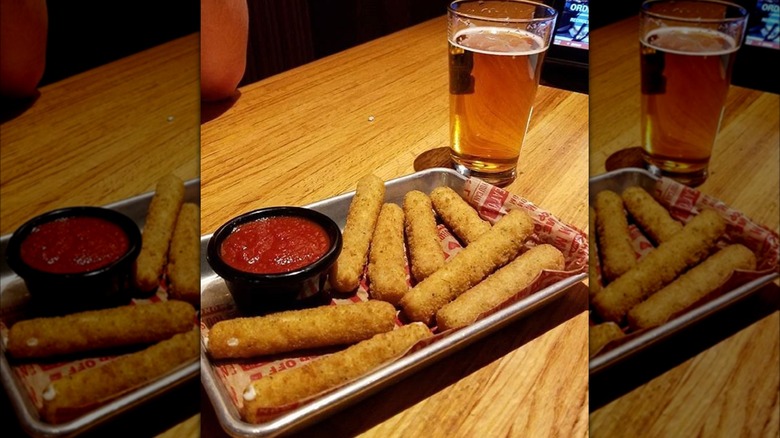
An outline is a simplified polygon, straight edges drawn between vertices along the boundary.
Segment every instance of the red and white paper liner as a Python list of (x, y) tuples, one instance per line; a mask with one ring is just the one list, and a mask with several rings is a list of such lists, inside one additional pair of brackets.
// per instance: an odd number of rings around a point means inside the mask
[[(730, 244), (739, 243), (753, 251), (757, 259), (757, 269), (752, 271), (737, 270), (720, 286), (709, 294), (685, 309), (672, 315), (669, 321), (681, 316), (751, 281), (773, 272), (780, 272), (780, 237), (777, 232), (757, 223), (741, 212), (729, 206), (720, 200), (663, 176), (656, 183), (653, 189), (653, 197), (666, 208), (674, 219), (686, 223), (703, 210), (708, 209), (716, 211), (726, 223), (726, 231), (716, 244), (717, 249), (721, 249)], [(635, 224), (629, 224), (629, 231), (637, 260), (641, 259), (655, 248), (651, 242)], [(615, 348), (639, 336), (652, 328), (633, 331), (624, 324), (621, 328), (626, 335), (610, 342), (594, 353), (593, 357)], [(595, 324), (601, 321), (592, 313), (590, 323)]]
[[(585, 233), (567, 224), (523, 198), (475, 178), (470, 178), (465, 185), (463, 196), (479, 213), (484, 219), (494, 223), (512, 209), (522, 209), (534, 219), (535, 231), (526, 243), (524, 251), (542, 243), (548, 243), (560, 249), (565, 258), (565, 271), (543, 271), (530, 286), (522, 290), (489, 313), (495, 312), (535, 292), (564, 279), (587, 271), (588, 253), (588, 241)], [(250, 383), (267, 375), (297, 367), (324, 354), (322, 350), (308, 352), (304, 355), (297, 353), (237, 361), (213, 361), (211, 365), (234, 405), (240, 412), (243, 406), (243, 392)], [(222, 299), (202, 309), (201, 333), (207, 346), (209, 328), (218, 321), (238, 317), (240, 315), (228, 293), (215, 294)], [(334, 294), (330, 305), (342, 305), (369, 300), (370, 285), (364, 270), (358, 290), (350, 295)], [(438, 224), (440, 244), (447, 260), (464, 248), (445, 225)], [(320, 394), (286, 407), (271, 410), (267, 413), (269, 420), (322, 395)], [(438, 333), (433, 337), (423, 341), (409, 351), (414, 351), (447, 335), (447, 333)], [(407, 262), (407, 279), (412, 285)], [(402, 322), (397, 318), (396, 324), (400, 326)]]
[(535, 224), (534, 234), (530, 237), (526, 243), (527, 248), (542, 244), (549, 244), (555, 246), (563, 253), (565, 260), (565, 272), (570, 272), (568, 276), (586, 272), (588, 264), (588, 242), (587, 235), (580, 230), (562, 221), (552, 214), (534, 205), (531, 201), (475, 178), (471, 178), (465, 182), (464, 195), (472, 205), (476, 207), (482, 217), (494, 224), (504, 215), (513, 209), (520, 209), (531, 216)]
[(654, 194), (660, 202), (670, 210), (670, 214), (676, 219), (685, 222), (704, 209), (709, 209), (717, 211), (727, 224), (724, 243), (741, 243), (753, 251), (757, 258), (757, 268), (755, 272), (762, 275), (779, 269), (778, 262), (780, 258), (780, 237), (777, 232), (755, 222), (742, 212), (730, 207), (722, 201), (692, 188), (688, 187), (668, 178), (662, 178), (656, 184)]
[[(82, 357), (72, 360), (47, 362), (43, 361), (15, 360), (8, 357), (13, 374), (19, 381), (35, 407), (40, 411), (43, 406), (43, 393), (51, 383), (76, 373), (93, 368), (98, 368), (117, 359), (120, 355), (105, 355), (99, 356)], [(4, 346), (7, 346), (10, 327), (14, 322), (25, 318), (25, 304), (4, 306), (3, 311), (0, 315), (0, 334)], [(112, 395), (95, 403), (57, 413), (60, 423), (83, 415), (96, 409), (104, 404), (116, 399), (141, 387), (149, 382)], [(151, 305), (168, 300), (167, 284), (163, 281), (155, 294), (149, 298), (130, 300), (135, 305)], [(193, 321), (193, 327), (197, 326), (197, 321)]]

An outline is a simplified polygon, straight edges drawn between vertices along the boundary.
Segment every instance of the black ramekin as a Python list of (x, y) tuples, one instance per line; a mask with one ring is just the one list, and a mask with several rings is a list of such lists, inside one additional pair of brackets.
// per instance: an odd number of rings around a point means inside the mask
[[(79, 206), (59, 209), (36, 216), (18, 228), (12, 235), (7, 246), (6, 259), (9, 267), (23, 279), (30, 294), (34, 311), (46, 315), (58, 315), (86, 310), (104, 308), (128, 303), (131, 297), (129, 283), (133, 264), (141, 248), (141, 235), (138, 225), (127, 216), (114, 210), (98, 207)], [(36, 226), (66, 217), (95, 217), (109, 221), (119, 226), (128, 238), (128, 249), (121, 257), (109, 264), (95, 270), (78, 273), (54, 273), (38, 270), (28, 265), (22, 260), (20, 250), (25, 239)]]
[[(260, 315), (278, 311), (313, 307), (328, 303), (330, 299), (323, 286), (329, 270), (340, 254), (342, 247), (341, 232), (338, 225), (326, 215), (307, 208), (283, 206), (259, 209), (241, 215), (232, 219), (217, 229), (210, 239), (207, 250), (207, 261), (215, 273), (223, 278), (237, 306), (242, 313), (249, 315)], [(261, 274), (246, 272), (233, 268), (221, 259), (220, 254), (221, 245), (225, 238), (232, 233), (237, 226), (260, 219), (280, 216), (302, 217), (313, 221), (324, 228), (330, 240), (330, 247), (324, 255), (312, 263), (302, 268), (289, 272), (273, 274)], [(312, 287), (316, 287), (316, 292), (306, 297), (304, 292)]]

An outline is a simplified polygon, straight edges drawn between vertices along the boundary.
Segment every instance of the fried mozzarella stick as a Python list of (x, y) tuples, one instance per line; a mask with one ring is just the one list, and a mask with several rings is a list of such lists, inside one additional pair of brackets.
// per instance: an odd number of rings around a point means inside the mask
[(496, 307), (529, 285), (538, 277), (542, 270), (559, 270), (563, 269), (565, 261), (562, 253), (556, 248), (550, 245), (544, 244), (527, 251), (458, 297), (453, 301), (443, 306), (436, 314), (437, 325), (439, 331), (465, 326), (477, 320), (478, 316)]
[(200, 302), (200, 237), (199, 206), (192, 203), (184, 203), (180, 209), (170, 246), (167, 269), (169, 280), (169, 292), (173, 298), (186, 301), (198, 307)]
[(454, 256), (440, 269), (418, 284), (408, 292), (399, 303), (405, 315), (412, 321), (419, 321), (430, 325), (436, 312), (445, 305), (481, 281), (491, 273), (517, 256), (521, 249), (525, 240), (534, 232), (534, 221), (526, 214), (519, 210), (512, 210), (494, 226), (480, 237)]
[(602, 289), (597, 268), (599, 264), (598, 258), (599, 256), (596, 233), (597, 233), (596, 222), (596, 212), (594, 208), (590, 206), (589, 213), (589, 295), (591, 298)]
[(159, 342), (143, 350), (122, 356), (100, 367), (90, 368), (55, 381), (50, 384), (43, 393), (42, 417), (51, 423), (57, 423), (68, 420), (69, 414), (78, 409), (90, 408), (122, 393), (163, 375), (177, 367), (197, 358), (200, 351), (199, 332), (195, 327), (184, 333), (177, 334), (168, 339)]
[(754, 270), (756, 265), (756, 258), (752, 251), (740, 244), (733, 244), (717, 252), (641, 303), (631, 309), (628, 314), (628, 320), (631, 327), (635, 329), (647, 328), (659, 325), (665, 322), (674, 314), (685, 309), (704, 297), (724, 283), (736, 269)]
[(411, 272), (414, 278), (418, 282), (422, 281), (442, 266), (445, 261), (444, 253), (440, 245), (434, 212), (431, 200), (427, 195), (419, 191), (413, 190), (405, 195), (403, 205), (407, 241), (409, 248)]
[(184, 196), (184, 185), (181, 179), (170, 173), (158, 181), (155, 194), (150, 204), (142, 234), (142, 248), (134, 264), (134, 284), (140, 290), (145, 292), (156, 289), (159, 284), (159, 279), (163, 272), (171, 238)]
[(258, 317), (240, 318), (217, 322), (209, 331), (208, 342), (208, 350), (214, 359), (233, 358), (246, 358), (311, 348), (348, 344), (369, 338), (375, 334), (390, 331), (395, 327), (396, 313), (395, 308), (390, 303), (372, 300), (353, 304), (323, 306), (314, 308), (281, 312)]
[(620, 338), (624, 336), (624, 334), (618, 325), (613, 322), (608, 322), (589, 327), (589, 357), (591, 357), (600, 350), (607, 344), (612, 341)]
[(263, 420), (266, 412), (278, 411), (278, 408), (318, 394), (346, 383), (367, 373), (383, 364), (400, 356), (422, 339), (432, 336), (430, 331), (424, 324), (409, 324), (360, 342), (341, 351), (316, 359), (301, 366), (278, 373), (265, 376), (251, 383), (243, 393), (244, 404), (243, 409), (243, 418), (250, 423), (257, 423)]
[(636, 257), (631, 244), (627, 220), (621, 197), (612, 191), (604, 190), (597, 194), (596, 201), (596, 222), (599, 241), (599, 248), (601, 252), (602, 272), (606, 279), (612, 281), (636, 265)]
[(388, 302), (394, 305), (401, 299), (408, 289), (406, 270), (404, 235), (404, 212), (398, 205), (388, 203), (383, 205), (375, 229), (371, 244), (368, 269), (368, 277), (370, 281), (370, 290), (372, 298)]
[(715, 211), (705, 210), (690, 221), (681, 231), (649, 253), (632, 269), (608, 285), (592, 299), (592, 303), (599, 315), (606, 320), (620, 323), (630, 309), (671, 282), (687, 268), (696, 264), (704, 258), (719, 237), (725, 230), (725, 223)]
[(195, 322), (195, 309), (189, 303), (171, 300), (162, 303), (129, 305), (115, 308), (82, 312), (60, 317), (38, 318), (18, 322), (11, 327), (8, 337), (8, 350), (15, 358), (34, 358), (54, 356), (107, 348), (155, 342), (169, 338), (175, 334), (190, 330)]
[(480, 218), (478, 212), (472, 207), (458, 194), (452, 189), (445, 186), (435, 188), (431, 193), (430, 198), (434, 208), (443, 221), (466, 245), (470, 244), (491, 228), (490, 223)]
[(632, 186), (624, 190), (622, 194), (622, 198), (626, 208), (640, 226), (649, 236), (653, 241), (659, 244), (669, 239), (675, 234), (682, 230), (683, 226), (681, 223), (673, 219), (665, 208), (652, 197), (649, 193), (639, 186)]
[(350, 205), (342, 238), (343, 243), (342, 251), (334, 265), (329, 278), (332, 286), (337, 292), (349, 292), (357, 288), (366, 263), (368, 253), (375, 226), (382, 206), (384, 202), (385, 188), (383, 181), (374, 175), (368, 175), (359, 180), (354, 197)]

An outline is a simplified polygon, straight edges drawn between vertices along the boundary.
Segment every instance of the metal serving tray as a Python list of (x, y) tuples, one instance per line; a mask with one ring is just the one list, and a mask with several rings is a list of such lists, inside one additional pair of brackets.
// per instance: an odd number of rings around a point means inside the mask
[[(598, 354), (590, 359), (589, 370), (591, 374), (601, 372), (664, 339), (724, 308), (748, 296), (780, 276), (776, 271), (760, 277), (738, 287), (661, 325), (647, 331), (614, 348)], [(617, 170), (590, 178), (589, 188), (591, 204), (595, 203), (595, 195), (602, 190), (610, 190), (620, 193), (624, 189), (633, 185), (638, 185), (651, 192), (659, 177), (645, 170), (636, 168), (630, 168)]]
[[(244, 437), (268, 437), (290, 432), (320, 420), (431, 364), (514, 321), (561, 297), (565, 290), (587, 277), (584, 273), (571, 276), (539, 291), (473, 324), (455, 332), (411, 354), (380, 368), (345, 386), (268, 422), (255, 425), (243, 421), (212, 366), (203, 345), (201, 349), (201, 379), (222, 426), (230, 435)], [(405, 193), (411, 190), (419, 190), (429, 194), (437, 186), (449, 186), (460, 193), (467, 179), (451, 169), (431, 169), (395, 179), (386, 182), (386, 201), (401, 204)], [(343, 228), (350, 203), (354, 195), (354, 191), (305, 206), (329, 216)], [(208, 285), (215, 281), (222, 281), (210, 268), (205, 258), (206, 249), (210, 235), (204, 235), (201, 240), (201, 275), (202, 307), (207, 307), (210, 300)]]
[[(158, 396), (196, 377), (200, 370), (200, 364), (196, 360), (160, 378), (122, 396), (82, 416), (65, 423), (54, 425), (42, 421), (37, 410), (30, 399), (25, 389), (12, 370), (5, 349), (5, 344), (0, 342), (2, 351), (0, 355), (0, 378), (22, 426), (29, 433), (36, 436), (57, 437), (73, 436), (106, 421), (120, 413)], [(104, 206), (120, 212), (130, 217), (142, 228), (144, 224), (146, 214), (154, 192), (150, 192)], [(0, 265), (0, 300), (12, 284), (22, 280), (7, 266), (5, 256), (7, 245), (11, 235), (0, 236), (0, 251), (3, 255)], [(185, 202), (200, 203), (200, 179), (196, 179), (185, 182)], [(24, 297), (15, 296), (12, 299), (24, 301)]]

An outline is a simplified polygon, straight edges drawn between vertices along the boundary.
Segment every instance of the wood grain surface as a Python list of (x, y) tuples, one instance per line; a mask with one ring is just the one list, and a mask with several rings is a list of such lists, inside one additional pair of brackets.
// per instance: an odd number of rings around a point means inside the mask
[[(35, 215), (60, 207), (79, 205), (103, 205), (153, 190), (158, 179), (171, 171), (186, 181), (199, 176), (199, 83), (199, 34), (193, 34), (41, 88), (39, 97), (24, 111), (0, 125), (0, 233), (7, 234)], [(128, 429), (137, 432), (137, 436), (199, 436), (198, 392), (199, 382), (194, 380), (157, 401), (119, 416), (91, 432), (92, 436), (125, 435)], [(1, 401), (4, 431), (22, 432), (4, 393)]]
[[(591, 378), (591, 397), (590, 434), (594, 437), (647, 436), (778, 436), (780, 420), (780, 313), (777, 308), (780, 291), (775, 282), (750, 299), (614, 370)], [(780, 95), (732, 86), (729, 92), (721, 129), (717, 137), (710, 166), (711, 176), (698, 189), (723, 201), (773, 230), (778, 230), (780, 193), (779, 189)], [(638, 19), (631, 18), (594, 31), (591, 35), (590, 130), (590, 170), (592, 175), (604, 173), (606, 159), (621, 149), (640, 145), (640, 102), (638, 40)]]
[(60, 207), (84, 204), (101, 205), (120, 200), (154, 189), (155, 181), (170, 171), (187, 181), (199, 175), (199, 113), (199, 39), (196, 33), (157, 47), (43, 87), (37, 100), (22, 114), (0, 125), (0, 228), (3, 234), (9, 233), (34, 215)]
[[(448, 87), (446, 21), (438, 18), (241, 88), (239, 97), (229, 104), (204, 106), (201, 133), (202, 233), (206, 235), (234, 216), (253, 209), (275, 205), (302, 205), (354, 190), (357, 179), (371, 171), (385, 180), (413, 173), (415, 160), (423, 153), (448, 145)], [(299, 433), (304, 436), (543, 436), (585, 436), (587, 432), (587, 338), (586, 285), (580, 284), (559, 301), (441, 361)], [(520, 177), (507, 189), (532, 201), (575, 226), (587, 228), (587, 186), (588, 96), (541, 86), (520, 162)], [(203, 402), (202, 423), (204, 437), (218, 435), (222, 432), (208, 402)]]

